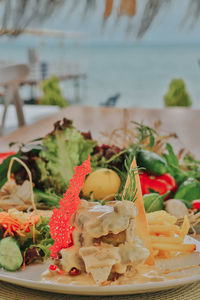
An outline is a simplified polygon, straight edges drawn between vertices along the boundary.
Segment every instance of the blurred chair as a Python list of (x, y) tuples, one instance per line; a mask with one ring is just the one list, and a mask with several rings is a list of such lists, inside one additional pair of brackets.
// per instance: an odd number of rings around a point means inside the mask
[(4, 104), (3, 113), (0, 126), (0, 136), (1, 134), (2, 136), (5, 123), (6, 115), (8, 108), (8, 106), (12, 103), (14, 104), (16, 109), (18, 121), (18, 126), (22, 126), (26, 123), (25, 122), (23, 111), (23, 103), (19, 95), (19, 87), (21, 82), (28, 76), (29, 72), (29, 68), (27, 65), (23, 64), (17, 64), (19, 65), (14, 65), (1, 68), (0, 69), (0, 87), (4, 87), (4, 93), (3, 98)]
[(102, 106), (110, 107), (111, 106), (115, 106), (116, 104), (116, 103), (120, 97), (121, 95), (122, 94), (118, 93), (117, 94), (113, 96), (108, 98), (105, 102), (99, 104)]

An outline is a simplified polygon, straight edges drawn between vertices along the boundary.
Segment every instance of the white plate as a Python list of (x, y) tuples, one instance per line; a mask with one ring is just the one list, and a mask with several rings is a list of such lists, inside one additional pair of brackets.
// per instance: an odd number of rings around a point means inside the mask
[[(91, 286), (71, 285), (54, 283), (52, 282), (48, 283), (40, 281), (40, 275), (47, 269), (48, 265), (47, 263), (41, 264), (34, 265), (27, 267), (24, 271), (9, 272), (0, 269), (0, 280), (11, 283), (21, 286), (34, 289), (46, 291), (66, 294), (89, 295), (114, 295), (131, 294), (152, 292), (175, 288), (188, 284), (193, 283), (200, 280), (200, 266), (195, 275), (186, 273), (186, 276), (183, 278), (168, 280), (159, 282), (151, 282), (143, 284), (116, 285), (114, 286)], [(199, 252), (200, 250), (200, 243), (194, 239), (187, 237), (187, 243), (190, 242), (195, 243)], [(183, 261), (188, 265), (193, 265), (192, 258), (190, 260), (190, 256), (186, 256), (188, 257)], [(180, 267), (180, 262), (178, 262), (177, 266)], [(177, 268), (175, 263), (174, 268)], [(167, 260), (164, 261), (167, 262)]]

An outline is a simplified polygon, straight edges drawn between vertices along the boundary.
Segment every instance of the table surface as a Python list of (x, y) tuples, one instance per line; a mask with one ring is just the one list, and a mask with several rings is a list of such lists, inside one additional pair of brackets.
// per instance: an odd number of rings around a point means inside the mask
[[(156, 121), (161, 120), (162, 124), (160, 130), (165, 134), (176, 132), (180, 139), (171, 141), (174, 147), (177, 151), (182, 148), (186, 148), (198, 157), (200, 150), (200, 141), (199, 137), (200, 123), (200, 110), (194, 110), (183, 108), (155, 109), (151, 109), (131, 108), (127, 109), (115, 108), (70, 106), (53, 115), (28, 126), (25, 126), (10, 134), (0, 138), (0, 146), (1, 152), (9, 150), (9, 143), (17, 141), (25, 143), (35, 138), (42, 137), (53, 129), (53, 123), (65, 117), (74, 120), (74, 125), (82, 131), (91, 131), (92, 135), (95, 139), (101, 140), (101, 131), (106, 132), (112, 132), (113, 129), (123, 127), (126, 122), (137, 121), (152, 126)], [(64, 295), (59, 295), (31, 290), (11, 285), (6, 283), (0, 282), (0, 300), (11, 299), (64, 299), (75, 299), (73, 300), (82, 299), (122, 299), (126, 300), (135, 299), (165, 299), (198, 300), (200, 292), (200, 283), (196, 283), (177, 289), (149, 294), (126, 296), (92, 297), (88, 297)]]
[(65, 117), (73, 120), (76, 127), (82, 131), (91, 131), (93, 138), (101, 141), (102, 137), (101, 132), (107, 132), (111, 133), (114, 129), (123, 127), (125, 122), (128, 123), (132, 121), (142, 122), (147, 125), (153, 126), (156, 121), (161, 120), (162, 123), (160, 127), (160, 131), (162, 134), (177, 133), (179, 138), (171, 140), (170, 141), (173, 145), (175, 150), (177, 151), (184, 148), (193, 153), (198, 159), (200, 152), (200, 140), (199, 136), (200, 124), (200, 110), (194, 110), (186, 108), (151, 109), (135, 108), (130, 108), (126, 109), (111, 107), (93, 107), (69, 106), (55, 114), (45, 118), (31, 125), (22, 127), (16, 131), (0, 138), (0, 150), (1, 152), (9, 150), (9, 143), (18, 141), (25, 143), (36, 138), (42, 137), (53, 129), (53, 123), (64, 118)]

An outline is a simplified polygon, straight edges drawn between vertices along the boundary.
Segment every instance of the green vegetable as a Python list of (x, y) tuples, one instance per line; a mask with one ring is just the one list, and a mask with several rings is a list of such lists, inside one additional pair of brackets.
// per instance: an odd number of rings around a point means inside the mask
[(85, 139), (83, 135), (75, 128), (72, 126), (72, 122), (64, 118), (63, 125), (61, 122), (57, 122), (54, 129), (52, 133), (48, 134), (43, 140), (43, 145), (46, 149), (40, 151), (39, 156), (35, 160), (38, 169), (40, 174), (40, 182), (44, 190), (58, 195), (62, 195), (67, 189), (69, 181), (72, 177), (74, 173), (74, 168), (78, 165), (82, 164), (84, 160), (88, 159), (89, 154), (92, 153), (93, 149), (96, 145), (95, 141), (89, 139)]
[(147, 150), (140, 150), (137, 155), (137, 162), (139, 166), (145, 168), (145, 171), (149, 172), (150, 174), (157, 175), (162, 175), (168, 172), (168, 168), (167, 164), (165, 160), (155, 153)]
[(5, 269), (9, 271), (14, 271), (18, 269), (19, 269), (23, 262), (23, 259), (18, 242), (12, 237), (6, 237), (8, 238), (3, 238), (0, 242), (0, 265)]
[(151, 193), (149, 194), (145, 194), (143, 197), (144, 206), (145, 210), (147, 213), (156, 211), (165, 209), (164, 208), (164, 199), (167, 195), (169, 193), (166, 193), (163, 195), (162, 196), (157, 193)]
[(192, 105), (192, 102), (190, 97), (186, 89), (186, 87), (184, 81), (181, 79), (173, 79), (170, 84), (169, 89), (167, 93), (164, 97), (165, 106), (184, 106), (188, 107)]
[[(40, 220), (35, 226), (35, 242), (33, 245), (33, 227), (30, 227), (30, 232), (27, 232), (29, 233), (23, 231), (24, 236), (17, 236), (17, 239), (20, 246), (21, 251), (26, 253), (28, 249), (36, 248), (43, 251), (43, 255), (40, 260), (44, 260), (47, 259), (50, 255), (50, 246), (52, 246), (54, 241), (51, 237), (49, 230), (49, 217), (44, 216), (40, 216)], [(35, 258), (38, 259), (38, 256)]]
[(168, 171), (175, 179), (177, 184), (179, 185), (188, 178), (188, 174), (181, 169), (179, 163), (179, 162), (173, 150), (172, 146), (168, 143), (167, 142), (166, 147), (167, 153), (164, 153), (163, 156), (167, 163), (168, 167)]
[(187, 170), (187, 174), (191, 177), (198, 179), (200, 179), (200, 160), (196, 160), (193, 156), (192, 154), (186, 154), (183, 158), (183, 159), (181, 163), (182, 167), (186, 170)]
[(190, 201), (197, 199), (200, 199), (200, 182), (193, 178), (189, 178), (183, 182), (179, 187), (174, 197), (176, 199), (181, 199), (185, 200)]
[(59, 86), (59, 81), (57, 77), (56, 76), (52, 76), (51, 78), (44, 80), (40, 86), (40, 87), (43, 92), (43, 97), (41, 98), (39, 103), (43, 105), (56, 105), (61, 107), (65, 107), (67, 106), (67, 102), (66, 99), (63, 98), (61, 90)]
[(45, 206), (48, 207), (59, 207), (59, 203), (61, 199), (61, 198), (56, 195), (57, 194), (52, 193), (44, 192), (34, 188), (34, 199), (36, 203), (37, 207), (44, 208)]

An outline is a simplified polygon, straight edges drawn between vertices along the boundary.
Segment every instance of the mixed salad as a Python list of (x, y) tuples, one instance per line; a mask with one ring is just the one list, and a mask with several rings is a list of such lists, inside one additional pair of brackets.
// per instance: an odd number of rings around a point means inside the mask
[(33, 185), (34, 199), (38, 209), (52, 209), (59, 206), (60, 200), (67, 189), (75, 167), (82, 164), (90, 155), (92, 171), (88, 176), (81, 192), (80, 197), (90, 201), (100, 201), (102, 204), (113, 199), (119, 199), (124, 188), (131, 162), (135, 155), (137, 162), (145, 210), (151, 212), (164, 209), (178, 217), (187, 213), (189, 209), (200, 210), (200, 161), (195, 159), (190, 153), (180, 153), (176, 156), (172, 146), (168, 141), (168, 137), (159, 136), (156, 130), (145, 125), (134, 122), (134, 138), (128, 146), (108, 144), (98, 145), (97, 141), (93, 140), (90, 132), (84, 133), (75, 128), (71, 120), (65, 119), (54, 124), (54, 130), (42, 138), (25, 145), (19, 145), (18, 153), (10, 153), (7, 158), (3, 158), (0, 167), (0, 208), (4, 208), (0, 212), (0, 265), (6, 269), (13, 271), (34, 261), (47, 259), (50, 254), (49, 248), (54, 243), (49, 232), (49, 216), (45, 216), (41, 213), (34, 214), (27, 211), (27, 204), (31, 210), (30, 192), (30, 184), (26, 169), (16, 160), (12, 165), (12, 178), (8, 180), (7, 175), (12, 158), (16, 157), (24, 163), (31, 172)]

